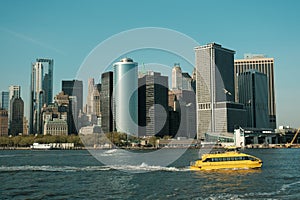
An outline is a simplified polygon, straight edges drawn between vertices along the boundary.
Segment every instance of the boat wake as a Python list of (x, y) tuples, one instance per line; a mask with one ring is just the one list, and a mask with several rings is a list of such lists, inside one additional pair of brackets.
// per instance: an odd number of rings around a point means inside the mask
[(162, 166), (151, 166), (144, 163), (140, 164), (142, 165), (122, 165), (100, 166), (86, 166), (82, 167), (64, 166), (52, 166), (48, 165), (38, 166), (27, 165), (23, 166), (0, 166), (0, 172), (4, 172), (25, 171), (36, 171), (55, 172), (71, 172), (92, 171), (102, 171), (119, 170), (123, 171), (142, 172), (161, 171), (178, 172), (189, 171), (189, 168), (164, 167)]

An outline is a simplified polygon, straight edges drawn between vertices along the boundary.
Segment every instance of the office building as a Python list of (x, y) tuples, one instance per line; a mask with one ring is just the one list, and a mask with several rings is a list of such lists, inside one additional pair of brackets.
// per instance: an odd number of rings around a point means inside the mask
[[(66, 94), (70, 96), (74, 96), (76, 97), (77, 105), (77, 110), (79, 113), (80, 109), (82, 112), (83, 106), (83, 82), (79, 80), (63, 80), (62, 83), (62, 91)], [(78, 113), (77, 114), (76, 116), (78, 116)]]
[(66, 121), (62, 119), (58, 119), (56, 118), (51, 121), (50, 120), (45, 122), (43, 132), (44, 135), (53, 135), (57, 136), (68, 135), (68, 125)]
[(196, 91), (197, 113), (197, 135), (198, 139), (205, 139), (206, 133), (219, 134), (233, 133), (235, 126), (245, 126), (245, 111), (242, 104), (234, 103), (235, 98), (234, 77), (234, 51), (229, 49), (224, 48), (220, 45), (215, 43), (211, 43), (206, 45), (195, 47), (196, 69), (196, 85), (197, 83)]
[(0, 108), (0, 136), (8, 136), (8, 111), (2, 108)]
[(138, 96), (139, 108), (138, 112), (139, 126), (140, 126), (139, 131), (139, 136), (158, 136), (162, 137), (169, 134), (169, 124), (168, 117), (169, 113), (168, 104), (168, 76), (163, 76), (159, 73), (150, 71), (141, 78), (138, 79), (139, 88), (138, 90), (139, 98)]
[(101, 122), (101, 126), (104, 133), (112, 132), (113, 130), (113, 104), (112, 106), (113, 100), (112, 102), (113, 94), (113, 72), (109, 71), (110, 72), (106, 72), (101, 75), (101, 91), (100, 100)]
[(54, 63), (53, 59), (36, 59), (36, 62), (32, 64), (31, 81), (31, 88), (30, 111), (30, 122), (29, 124), (30, 134), (42, 134), (43, 124), (42, 126), (41, 110), (44, 105), (49, 105), (53, 100), (53, 63)]
[(182, 71), (179, 63), (175, 63), (173, 68), (172, 69), (172, 90), (181, 90), (182, 88)]
[(23, 127), (24, 109), (24, 103), (21, 97), (13, 97), (11, 101), (10, 118), (10, 135), (17, 136), (15, 135), (23, 134)]
[(96, 115), (98, 119), (99, 118), (101, 117), (101, 111), (100, 98), (101, 88), (101, 84), (95, 84), (93, 89), (92, 98), (92, 114)]
[(192, 78), (188, 73), (184, 72), (183, 74), (182, 72), (182, 90), (187, 90), (191, 91), (193, 90), (192, 87)]
[(13, 97), (18, 98), (21, 96), (21, 87), (19, 86), (11, 85), (13, 86), (9, 86), (9, 99), (10, 101)]
[[(274, 70), (274, 58), (268, 58), (263, 55), (247, 54), (245, 54), (244, 59), (236, 59), (234, 62), (234, 73), (235, 75), (245, 72), (250, 69), (254, 69), (262, 73), (267, 75), (268, 79), (268, 102), (269, 122), (270, 123), (269, 128), (275, 129), (276, 127), (276, 105), (275, 101)], [(238, 95), (239, 91), (237, 77), (236, 75), (235, 77), (236, 98), (236, 102), (239, 102)]]
[(8, 111), (9, 107), (9, 92), (5, 91), (2, 91), (1, 94), (1, 104), (2, 102), (1, 108), (2, 108)]
[(268, 84), (267, 75), (252, 69), (245, 72), (238, 74), (237, 78), (238, 82), (239, 93), (238, 94), (239, 98), (239, 102), (245, 105), (247, 122), (247, 127), (252, 128), (268, 128), (269, 126), (268, 100)]
[(116, 122), (116, 130), (119, 132), (123, 132), (129, 134), (136, 135), (137, 137), (138, 131), (138, 64), (129, 58), (123, 58), (118, 62), (114, 63), (113, 68), (114, 66), (114, 101), (115, 105), (114, 115)]
[(93, 94), (95, 82), (94, 83), (94, 78), (89, 78), (88, 81), (88, 87), (87, 102), (87, 115), (91, 115), (93, 112), (92, 113), (93, 107)]

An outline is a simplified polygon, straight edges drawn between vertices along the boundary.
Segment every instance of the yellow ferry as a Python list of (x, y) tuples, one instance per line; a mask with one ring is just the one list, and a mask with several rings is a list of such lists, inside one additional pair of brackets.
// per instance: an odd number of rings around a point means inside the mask
[(229, 147), (225, 152), (221, 153), (216, 153), (204, 154), (200, 160), (197, 160), (191, 163), (190, 169), (193, 170), (205, 170), (224, 169), (248, 169), (261, 168), (262, 164), (262, 160), (256, 157), (243, 153), (238, 152), (236, 147)]

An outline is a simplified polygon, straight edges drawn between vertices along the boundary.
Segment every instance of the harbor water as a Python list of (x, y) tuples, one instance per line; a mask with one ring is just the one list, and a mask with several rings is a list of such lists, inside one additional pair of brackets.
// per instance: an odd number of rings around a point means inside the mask
[[(104, 165), (92, 156), (88, 150), (53, 150), (43, 151), (21, 150), (0, 150), (0, 156), (0, 199), (300, 199), (300, 149), (245, 149), (245, 153), (253, 155), (263, 160), (263, 165), (261, 169), (249, 170), (190, 171), (188, 167), (189, 162), (198, 158), (198, 149), (189, 149), (174, 162), (167, 166), (150, 165), (145, 162), (138, 165), (120, 164), (114, 166)], [(117, 155), (119, 150), (99, 150), (101, 155), (112, 158)], [(169, 153), (176, 153), (177, 149), (168, 149)]]

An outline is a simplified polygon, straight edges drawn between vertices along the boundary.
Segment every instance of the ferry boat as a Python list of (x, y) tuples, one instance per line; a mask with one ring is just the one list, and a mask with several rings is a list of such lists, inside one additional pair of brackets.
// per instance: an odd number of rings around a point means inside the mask
[(226, 169), (250, 169), (261, 168), (262, 164), (262, 160), (254, 156), (243, 153), (240, 153), (236, 147), (230, 147), (226, 149), (224, 150), (226, 151), (219, 153), (220, 152), (206, 154), (202, 155), (202, 158), (198, 160), (191, 162), (190, 169), (193, 170), (205, 170)]
[(52, 145), (48, 144), (45, 144), (33, 143), (34, 144), (30, 146), (31, 149), (36, 150), (49, 150), (53, 148)]

